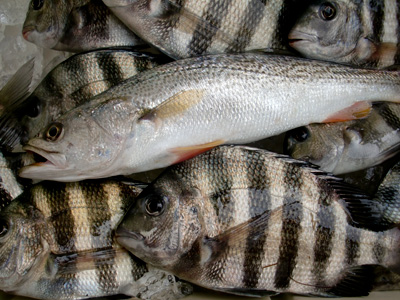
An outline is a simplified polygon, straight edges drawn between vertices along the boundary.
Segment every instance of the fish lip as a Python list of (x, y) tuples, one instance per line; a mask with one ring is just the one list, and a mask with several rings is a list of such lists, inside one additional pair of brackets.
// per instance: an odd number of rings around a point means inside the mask
[(32, 26), (27, 26), (25, 27), (24, 27), (22, 31), (22, 35), (25, 40), (29, 41), (29, 37), (30, 33), (34, 30), (34, 27)]
[(65, 169), (66, 167), (66, 159), (65, 155), (61, 154), (58, 152), (49, 152), (31, 145), (27, 145), (23, 147), (23, 150), (31, 152), (40, 156), (47, 160), (46, 162), (36, 162), (31, 164), (24, 167), (37, 166), (48, 165), (52, 165), (57, 168), (61, 169)]
[(145, 239), (145, 238), (142, 234), (132, 231), (128, 230), (125, 228), (120, 226), (116, 231), (115, 233), (115, 237), (118, 238), (125, 238), (134, 239), (137, 241), (144, 241)]
[(316, 42), (317, 40), (317, 38), (313, 35), (309, 34), (299, 31), (292, 31), (289, 33), (288, 40), (290, 45), (296, 44), (303, 42)]

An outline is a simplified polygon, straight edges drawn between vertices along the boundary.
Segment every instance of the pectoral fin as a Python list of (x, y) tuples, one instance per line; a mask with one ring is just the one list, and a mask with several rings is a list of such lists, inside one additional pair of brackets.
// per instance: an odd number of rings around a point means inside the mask
[(172, 150), (169, 151), (179, 157), (178, 158), (173, 164), (178, 163), (191, 158), (195, 156), (211, 149), (225, 143), (225, 141), (223, 140), (217, 140), (212, 142), (199, 145), (190, 146), (186, 147), (179, 147), (171, 149)]
[(370, 114), (372, 107), (370, 103), (368, 102), (362, 101), (354, 104), (349, 107), (348, 107), (333, 114), (323, 121), (323, 123), (338, 122), (340, 122), (352, 120), (365, 118)]
[(154, 122), (156, 125), (156, 127), (159, 127), (163, 120), (180, 116), (182, 114), (198, 103), (203, 99), (204, 90), (189, 90), (185, 91), (182, 91), (176, 94), (162, 102), (162, 103), (146, 113), (138, 120), (148, 120)]

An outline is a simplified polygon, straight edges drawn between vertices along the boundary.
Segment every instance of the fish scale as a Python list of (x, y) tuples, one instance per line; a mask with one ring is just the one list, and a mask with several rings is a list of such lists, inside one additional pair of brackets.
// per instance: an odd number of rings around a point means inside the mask
[(104, 2), (129, 28), (148, 42), (175, 59), (210, 54), (240, 52), (260, 49), (269, 51), (276, 50), (287, 51), (286, 38), (288, 29), (293, 21), (292, 15), (296, 15), (298, 3), (294, 0), (278, 1), (248, 0), (236, 0), (232, 1), (218, 0), (196, 1), (192, 0), (178, 1), (173, 0), (153, 1), (133, 1), (105, 0)]
[[(207, 288), (243, 295), (263, 295), (276, 292), (288, 292), (305, 295), (332, 296), (354, 296), (367, 295), (373, 284), (375, 268), (380, 265), (399, 274), (400, 254), (398, 249), (400, 234), (397, 219), (384, 228), (375, 227), (380, 217), (370, 213), (375, 206), (375, 202), (358, 190), (348, 185), (341, 180), (312, 167), (307, 163), (263, 150), (239, 146), (220, 146), (184, 162), (166, 169), (137, 199), (117, 230), (117, 241), (124, 247), (147, 262), (171, 272), (180, 277)], [(178, 237), (173, 248), (164, 242), (171, 236)], [(229, 202), (234, 202), (242, 210), (232, 210)], [(175, 224), (165, 226), (173, 219)], [(363, 220), (363, 214), (367, 214), (369, 218)], [(153, 227), (158, 229), (152, 233)]]

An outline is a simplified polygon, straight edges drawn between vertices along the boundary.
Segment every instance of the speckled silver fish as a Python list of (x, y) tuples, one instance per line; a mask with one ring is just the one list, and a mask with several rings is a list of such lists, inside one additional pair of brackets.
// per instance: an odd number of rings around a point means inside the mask
[(380, 164), (400, 152), (400, 105), (393, 103), (382, 103), (375, 106), (367, 118), (353, 121), (323, 124), (313, 124), (295, 129), (288, 132), (285, 138), (285, 151), (294, 158), (308, 161), (321, 167), (322, 170), (336, 174), (341, 174), (348, 173), (368, 168)]
[(24, 149), (38, 155), (35, 160), (20, 171), (20, 176), (25, 178), (70, 181), (130, 174), (165, 167), (194, 156), (220, 144), (238, 144), (249, 143), (282, 133), (294, 128), (312, 123), (356, 119), (367, 115), (372, 101), (400, 101), (400, 72), (394, 71), (359, 69), (331, 63), (288, 56), (246, 53), (211, 55), (179, 60), (140, 73), (63, 115), (52, 123), (36, 137), (29, 140)]
[(15, 170), (11, 169), (10, 163), (3, 154), (4, 153), (0, 152), (0, 211), (10, 203), (15, 198), (22, 193), (23, 189), (22, 185), (18, 182), (16, 177)]
[(126, 25), (143, 39), (175, 59), (209, 54), (226, 53), (235, 53), (253, 50), (287, 50), (287, 36), (293, 20), (292, 14), (298, 11), (295, 7), (296, 0), (280, 0), (276, 1), (254, 0), (157, 0), (104, 0), (104, 2)]
[(383, 68), (400, 62), (399, 50), (400, 38), (400, 25), (398, 12), (400, 8), (400, 0), (379, 0), (375, 1), (359, 0), (313, 0), (300, 18), (289, 34), (290, 45), (306, 57), (343, 63), (348, 63), (363, 66)]
[(400, 274), (400, 231), (397, 223), (380, 225), (380, 215), (375, 215), (375, 202), (359, 191), (340, 180), (317, 169), (311, 168), (307, 163), (263, 150), (243, 147), (223, 146), (169, 168), (140, 195), (117, 229), (116, 236), (118, 242), (143, 260), (171, 272), (181, 278), (204, 287), (227, 292), (252, 295), (274, 292), (287, 292), (305, 295), (331, 296), (356, 296), (367, 295), (373, 284), (373, 275), (375, 266), (382, 266)]
[(119, 46), (134, 46), (145, 44), (119, 20), (111, 12), (104, 4), (101, 0), (31, 0), (22, 32), (25, 39), (42, 47), (65, 51), (78, 52), (108, 47)]
[(174, 277), (168, 273), (150, 267), (130, 254), (115, 242), (113, 234), (117, 224), (126, 212), (132, 201), (140, 192), (142, 188), (126, 181), (109, 179), (109, 180), (64, 184), (52, 182), (43, 182), (27, 190), (0, 212), (0, 289), (9, 293), (42, 299), (81, 299), (122, 294), (144, 299), (174, 299), (182, 297), (191, 291), (190, 285), (180, 282), (176, 282)]
[[(35, 136), (41, 129), (64, 113), (84, 103), (89, 99), (132, 76), (158, 65), (166, 60), (163, 56), (116, 49), (106, 49), (77, 54), (58, 65), (45, 77), (29, 97), (15, 97), (13, 104), (8, 101), (4, 111), (0, 116), (0, 142), (3, 147), (12, 148)], [(25, 81), (30, 81), (30, 77), (28, 76), (19, 80), (13, 80), (13, 89), (18, 89), (19, 85)]]

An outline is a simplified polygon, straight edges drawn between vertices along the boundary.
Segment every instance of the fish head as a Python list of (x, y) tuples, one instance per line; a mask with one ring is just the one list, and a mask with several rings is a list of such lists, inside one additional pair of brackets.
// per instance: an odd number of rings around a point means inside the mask
[(286, 133), (284, 145), (285, 153), (296, 159), (305, 160), (318, 166), (323, 170), (327, 172), (332, 172), (341, 158), (345, 145), (343, 134), (347, 126), (347, 122), (339, 122), (341, 123), (313, 124), (297, 128)]
[(20, 170), (20, 177), (43, 180), (51, 180), (67, 182), (93, 178), (109, 177), (116, 174), (110, 174), (119, 169), (118, 161), (122, 159), (120, 155), (124, 145), (129, 122), (125, 115), (113, 114), (111, 109), (117, 109), (112, 103), (108, 103), (103, 106), (94, 108), (89, 105), (84, 105), (70, 111), (50, 124), (35, 137), (29, 140), (23, 149), (31, 155), (31, 162)]
[(289, 34), (289, 41), (291, 46), (306, 57), (311, 58), (335, 61), (338, 62), (346, 62), (350, 61), (353, 54), (357, 47), (362, 34), (362, 24), (357, 12), (361, 9), (358, 4), (350, 1), (340, 0), (327, 1), (322, 0), (312, 2), (299, 19)]
[(144, 261), (162, 268), (171, 270), (192, 248), (193, 245), (200, 235), (202, 228), (199, 218), (199, 210), (194, 203), (199, 194), (193, 189), (182, 188), (174, 175), (167, 171), (163, 174), (168, 174), (169, 178), (165, 177), (157, 179), (151, 186), (143, 191), (134, 203), (132, 207), (119, 226), (116, 232), (117, 242)]
[(51, 0), (31, 0), (25, 21), (23, 25), (22, 34), (25, 39), (42, 47), (49, 48), (53, 48), (58, 43), (62, 36), (66, 26), (68, 15), (72, 8), (71, 1)]
[(20, 197), (8, 205), (0, 214), (0, 290), (13, 291), (17, 289), (27, 281), (32, 280), (32, 277), (36, 275), (39, 267), (43, 267), (43, 263), (48, 256), (50, 249), (48, 240), (49, 236), (44, 216), (24, 197)]

